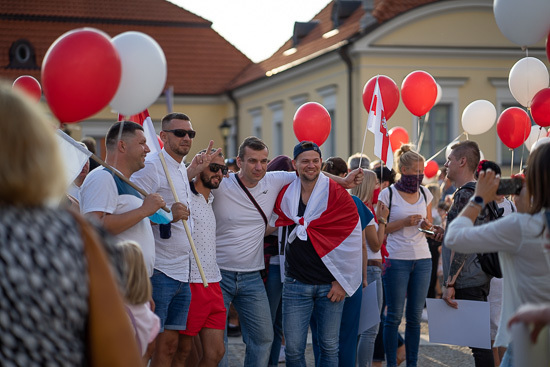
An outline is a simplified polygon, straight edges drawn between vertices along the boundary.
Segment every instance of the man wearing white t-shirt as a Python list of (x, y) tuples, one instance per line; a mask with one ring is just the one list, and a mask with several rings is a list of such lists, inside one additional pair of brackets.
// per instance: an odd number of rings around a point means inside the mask
[[(191, 299), (191, 293), (189, 285), (189, 262), (190, 246), (184, 225), (181, 220), (167, 225), (152, 226), (155, 242), (155, 261), (154, 270), (151, 280), (153, 287), (153, 299), (155, 303), (155, 312), (161, 320), (161, 331), (157, 337), (156, 348), (152, 358), (151, 366), (171, 366), (178, 344), (179, 331), (186, 329), (188, 311)], [(190, 150), (195, 133), (188, 116), (181, 113), (170, 113), (162, 118), (160, 137), (164, 144), (164, 148), (159, 152), (152, 154), (145, 163), (145, 167), (133, 175), (132, 181), (147, 191), (157, 193), (169, 204), (176, 203), (159, 155), (163, 155), (171, 180), (180, 202), (189, 208), (190, 198), (189, 177), (193, 177), (201, 171), (211, 160), (211, 154), (200, 154), (195, 157), (187, 169), (183, 160)], [(188, 225), (192, 228), (191, 220)]]
[[(99, 218), (105, 228), (120, 240), (134, 240), (139, 244), (142, 250), (149, 275), (152, 275), (155, 258), (155, 245), (150, 223), (148, 217), (166, 204), (160, 194), (150, 194), (143, 199), (138, 192), (108, 170), (102, 167), (98, 167), (86, 176), (80, 192), (80, 206), (82, 214), (91, 214)], [(109, 130), (106, 136), (106, 162), (129, 179), (135, 172), (144, 167), (145, 156), (149, 151), (143, 131), (143, 127), (133, 122), (116, 122)]]
[[(221, 286), (227, 310), (232, 302), (239, 314), (239, 320), (243, 331), (243, 339), (246, 345), (246, 351), (244, 365), (252, 367), (267, 366), (273, 338), (273, 330), (269, 304), (260, 272), (264, 267), (263, 245), (267, 221), (271, 216), (276, 199), (281, 189), (296, 178), (296, 174), (292, 172), (266, 172), (269, 152), (264, 142), (257, 137), (247, 137), (239, 148), (237, 160), (240, 171), (223, 180), (219, 189), (213, 191), (215, 199), (213, 206), (217, 224), (216, 234), (217, 258), (222, 277)], [(346, 188), (351, 188), (362, 181), (362, 171), (357, 169), (343, 179), (329, 176)], [(224, 367), (228, 366), (227, 351), (227, 337), (225, 337), (226, 354), (220, 365)], [(247, 191), (257, 204), (260, 211), (249, 197)]]

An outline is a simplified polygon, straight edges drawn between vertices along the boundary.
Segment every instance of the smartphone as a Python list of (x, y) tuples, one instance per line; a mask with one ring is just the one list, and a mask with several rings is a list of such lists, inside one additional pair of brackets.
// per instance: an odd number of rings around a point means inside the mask
[(418, 228), (419, 231), (430, 235), (435, 235), (435, 232), (433, 231), (427, 230), (422, 228)]
[(500, 181), (499, 186), (496, 193), (498, 195), (519, 195), (520, 192), (523, 186), (523, 179), (518, 177), (513, 178), (502, 178)]

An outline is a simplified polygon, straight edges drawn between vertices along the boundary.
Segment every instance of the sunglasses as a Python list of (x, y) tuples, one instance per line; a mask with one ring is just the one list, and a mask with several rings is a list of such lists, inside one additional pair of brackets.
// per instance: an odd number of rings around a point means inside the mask
[(211, 163), (209, 166), (210, 171), (214, 173), (216, 173), (221, 169), (223, 175), (226, 175), (228, 172), (228, 168), (226, 165), (222, 165), (214, 163)]
[(187, 134), (192, 140), (196, 135), (196, 131), (190, 130), (178, 129), (175, 129), (171, 130), (162, 130), (165, 132), (169, 132), (173, 133), (176, 137), (181, 138), (185, 137)]

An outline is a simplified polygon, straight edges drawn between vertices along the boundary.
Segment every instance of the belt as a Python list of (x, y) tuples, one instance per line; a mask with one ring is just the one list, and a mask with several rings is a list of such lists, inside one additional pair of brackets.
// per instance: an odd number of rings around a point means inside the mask
[(376, 266), (382, 269), (382, 261), (380, 260), (367, 260), (367, 266)]

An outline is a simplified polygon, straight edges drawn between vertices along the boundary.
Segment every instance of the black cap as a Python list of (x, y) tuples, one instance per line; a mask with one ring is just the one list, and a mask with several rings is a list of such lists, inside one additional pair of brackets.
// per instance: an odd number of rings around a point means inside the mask
[(321, 151), (318, 145), (311, 141), (303, 141), (299, 143), (294, 147), (294, 160), (296, 160), (297, 156), (303, 152), (312, 150), (317, 152), (321, 158)]

